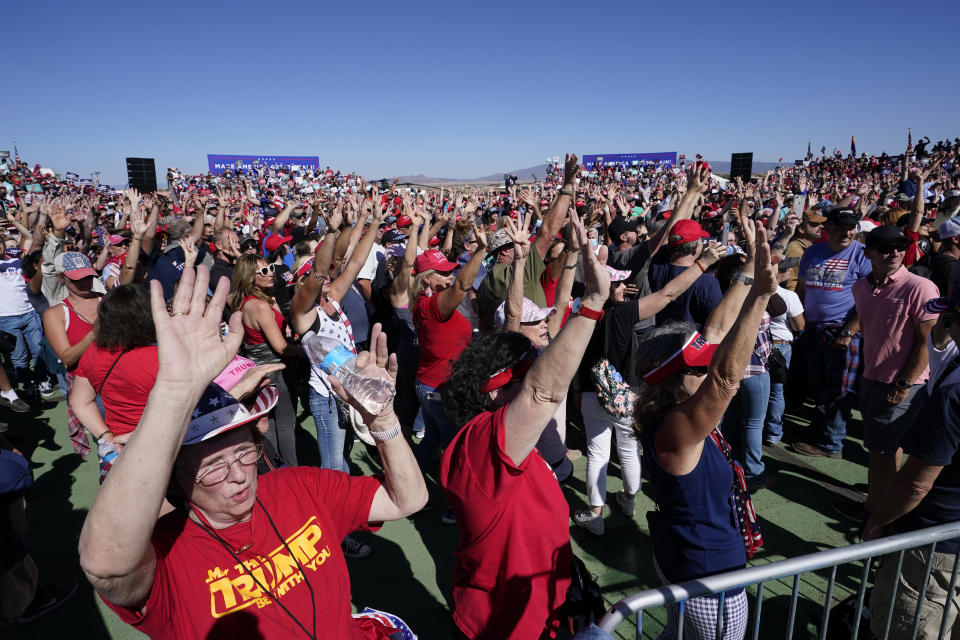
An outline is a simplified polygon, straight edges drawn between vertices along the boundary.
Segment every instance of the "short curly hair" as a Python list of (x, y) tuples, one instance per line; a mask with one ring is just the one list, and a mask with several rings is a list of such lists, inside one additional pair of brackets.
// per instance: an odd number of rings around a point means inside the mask
[(465, 424), (481, 413), (495, 409), (493, 402), (487, 394), (481, 390), (482, 383), (489, 379), (491, 375), (515, 364), (531, 349), (531, 341), (521, 334), (513, 332), (496, 332), (491, 334), (475, 337), (454, 363), (451, 376), (444, 388), (443, 399), (444, 409), (447, 417), (459, 427)]

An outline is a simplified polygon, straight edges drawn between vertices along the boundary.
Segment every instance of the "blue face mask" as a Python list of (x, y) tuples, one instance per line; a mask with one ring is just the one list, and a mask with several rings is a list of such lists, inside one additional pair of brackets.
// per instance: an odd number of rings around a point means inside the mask
[(15, 258), (20, 257), (21, 253), (21, 248), (17, 247), (10, 247), (5, 249), (5, 253), (6, 257), (11, 258)]

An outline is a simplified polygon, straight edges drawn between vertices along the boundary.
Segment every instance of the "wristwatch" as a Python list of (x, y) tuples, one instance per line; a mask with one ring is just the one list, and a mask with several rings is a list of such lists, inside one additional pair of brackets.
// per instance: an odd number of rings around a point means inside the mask
[(895, 381), (895, 386), (899, 389), (909, 389), (911, 386), (910, 382), (905, 379), (901, 378)]
[(755, 282), (753, 277), (746, 276), (741, 273), (743, 272), (738, 272), (735, 277), (736, 280), (739, 281), (745, 285), (750, 286)]
[(844, 338), (849, 338), (853, 336), (852, 332), (847, 329), (843, 329), (840, 334), (840, 336)]

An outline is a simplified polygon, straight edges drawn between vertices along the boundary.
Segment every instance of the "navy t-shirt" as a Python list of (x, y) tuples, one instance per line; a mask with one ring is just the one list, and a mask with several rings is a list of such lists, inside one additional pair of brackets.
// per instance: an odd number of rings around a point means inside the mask
[[(944, 467), (935, 481), (932, 488), (915, 509), (892, 523), (892, 528), (899, 532), (905, 532), (960, 520), (960, 381), (944, 384), (936, 390), (920, 412), (902, 443), (904, 452), (911, 456), (915, 456), (931, 464)], [(938, 543), (937, 551), (952, 553), (958, 552), (958, 540), (954, 540)]]
[[(661, 326), (669, 320), (692, 322), (701, 332), (706, 321), (723, 296), (717, 278), (711, 273), (701, 274), (691, 286), (656, 315), (656, 325)], [(651, 290), (655, 292), (665, 287), (668, 282), (686, 270), (688, 267), (669, 264), (668, 253), (658, 252), (650, 266), (649, 277)]]
[[(173, 296), (175, 287), (182, 274), (185, 263), (185, 253), (181, 246), (177, 246), (167, 251), (159, 251), (157, 243), (149, 260), (146, 281), (158, 280), (162, 286), (165, 300), (169, 301)], [(198, 246), (198, 254), (195, 262), (196, 266), (202, 263), (208, 251), (207, 247), (204, 243)]]

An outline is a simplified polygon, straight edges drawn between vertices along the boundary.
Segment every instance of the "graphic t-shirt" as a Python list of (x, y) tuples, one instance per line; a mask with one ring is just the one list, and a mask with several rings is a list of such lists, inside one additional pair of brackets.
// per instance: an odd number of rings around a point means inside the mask
[[(315, 606), (317, 637), (336, 639), (380, 638), (384, 636), (366, 634), (351, 616), (349, 573), (339, 544), (346, 535), (356, 529), (370, 530), (367, 520), (372, 502), (380, 483), (375, 478), (307, 467), (277, 469), (258, 478), (257, 496), (264, 508), (256, 504), (249, 520), (215, 532), (234, 550), (253, 544), (238, 554), (243, 566), (218, 541), (180, 510), (159, 519), (151, 540), (157, 556), (154, 583), (142, 615), (137, 611), (107, 603), (124, 621), (152, 637), (183, 640), (213, 638), (303, 638), (303, 632), (276, 602), (282, 603), (307, 629), (312, 629)], [(311, 590), (303, 581), (309, 581), (315, 603), (311, 604)]]
[(804, 253), (799, 265), (799, 277), (804, 280), (805, 287), (804, 302), (806, 321), (813, 323), (842, 323), (855, 305), (852, 290), (853, 283), (871, 273), (872, 268), (864, 253), (862, 244), (854, 240), (849, 246), (835, 252), (830, 249), (829, 243), (823, 242), (812, 245)]
[(3, 302), (0, 306), (0, 318), (25, 314), (33, 310), (27, 294), (27, 286), (23, 276), (22, 263), (20, 258), (0, 260), (0, 298)]

